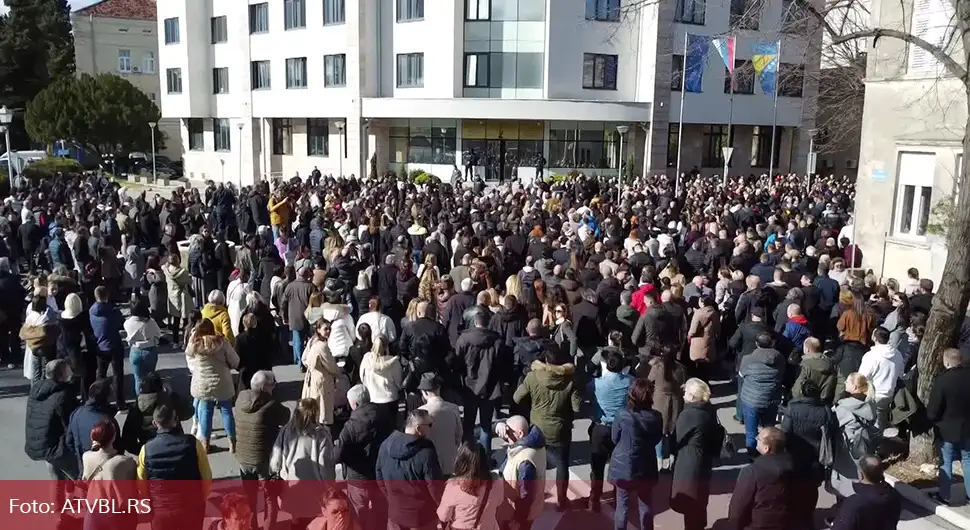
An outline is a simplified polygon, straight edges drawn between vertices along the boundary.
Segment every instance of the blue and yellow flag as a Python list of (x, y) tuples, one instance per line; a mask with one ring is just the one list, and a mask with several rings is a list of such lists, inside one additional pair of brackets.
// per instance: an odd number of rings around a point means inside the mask
[(770, 43), (754, 43), (753, 49), (752, 61), (756, 76), (760, 79), (763, 94), (775, 97), (777, 88), (780, 42), (774, 42)]

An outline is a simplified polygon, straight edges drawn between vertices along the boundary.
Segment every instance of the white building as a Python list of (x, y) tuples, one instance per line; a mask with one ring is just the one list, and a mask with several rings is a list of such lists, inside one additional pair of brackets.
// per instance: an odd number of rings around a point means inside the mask
[[(422, 168), (447, 179), (467, 148), (491, 154), (490, 178), (521, 164), (520, 176), (529, 177), (535, 154), (544, 153), (550, 172), (578, 168), (590, 174), (615, 174), (620, 159), (618, 125), (627, 125), (622, 158), (634, 158), (634, 172), (674, 170), (677, 130), (680, 111), (680, 82), (686, 32), (710, 36), (724, 35), (735, 18), (731, 11), (760, 3), (720, 0), (646, 3), (642, 10), (623, 10), (621, 0), (284, 0), (280, 1), (170, 0), (158, 4), (163, 116), (181, 119), (187, 177), (196, 181), (205, 179), (250, 182), (272, 176), (307, 175), (315, 166), (325, 173), (368, 173), (372, 157), (379, 171)], [(778, 31), (784, 9), (791, 9), (791, 0), (766, 2), (737, 43), (740, 71), (749, 70), (753, 42), (782, 40), (781, 91), (777, 106), (776, 169), (803, 168), (815, 111), (811, 102), (819, 60), (806, 36)], [(722, 61), (712, 47), (704, 73), (703, 92), (686, 94), (682, 166), (719, 174), (731, 114)], [(774, 104), (748, 75), (746, 85), (740, 76), (733, 106), (734, 172), (767, 168)]]

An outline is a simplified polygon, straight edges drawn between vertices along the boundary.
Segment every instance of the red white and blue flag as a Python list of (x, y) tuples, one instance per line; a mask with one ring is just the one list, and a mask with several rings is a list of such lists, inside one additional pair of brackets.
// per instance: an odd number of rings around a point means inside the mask
[(733, 74), (735, 63), (735, 37), (728, 37), (726, 38), (720, 38), (712, 39), (712, 45), (716, 48), (729, 72)]

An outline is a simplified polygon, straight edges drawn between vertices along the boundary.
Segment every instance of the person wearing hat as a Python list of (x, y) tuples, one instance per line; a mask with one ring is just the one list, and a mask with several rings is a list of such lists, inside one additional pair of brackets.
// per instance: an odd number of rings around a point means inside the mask
[(435, 447), (442, 472), (446, 477), (454, 474), (454, 463), (458, 448), (462, 444), (463, 433), (461, 416), (458, 405), (444, 400), (441, 396), (442, 379), (435, 372), (427, 372), (421, 376), (418, 388), (425, 403), (420, 409), (428, 412), (433, 423), (430, 436)]

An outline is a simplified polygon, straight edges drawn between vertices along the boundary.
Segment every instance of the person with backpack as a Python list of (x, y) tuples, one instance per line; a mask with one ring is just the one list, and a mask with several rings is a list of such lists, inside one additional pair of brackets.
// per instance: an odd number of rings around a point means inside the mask
[(840, 499), (853, 495), (853, 481), (858, 478), (857, 461), (868, 454), (874, 454), (878, 441), (876, 422), (876, 405), (867, 398), (870, 388), (869, 381), (859, 373), (852, 373), (846, 380), (846, 391), (849, 395), (836, 403), (835, 412), (838, 423), (838, 430), (843, 435), (835, 439), (835, 457), (828, 490)]

